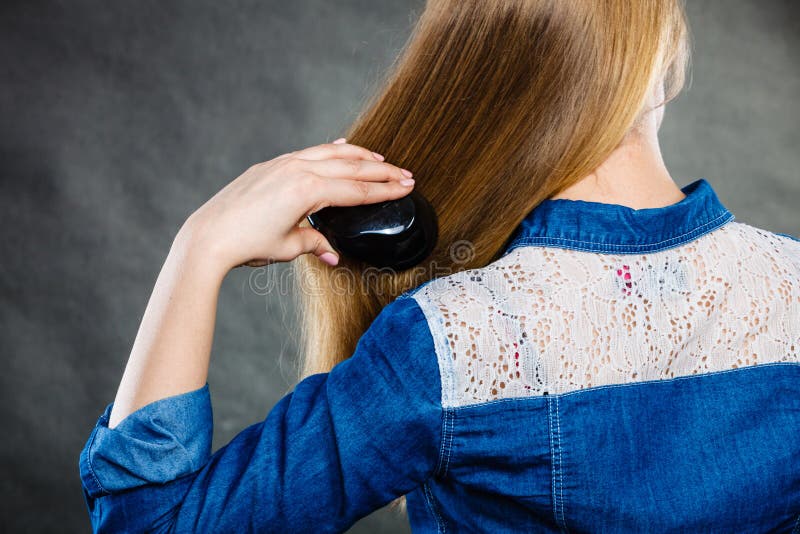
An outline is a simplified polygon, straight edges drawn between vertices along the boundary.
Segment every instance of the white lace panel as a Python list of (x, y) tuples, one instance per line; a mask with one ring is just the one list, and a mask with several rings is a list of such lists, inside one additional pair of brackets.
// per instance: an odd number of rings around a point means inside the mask
[(442, 378), (442, 401), (444, 406), (460, 406), (498, 399), (566, 392), (596, 386), (669, 378), (756, 365), (765, 362), (800, 361), (800, 242), (739, 222), (731, 222), (679, 247), (652, 253), (619, 255), (540, 246), (520, 247), (490, 265), (433, 280), (414, 294), (427, 318), (434, 339)]

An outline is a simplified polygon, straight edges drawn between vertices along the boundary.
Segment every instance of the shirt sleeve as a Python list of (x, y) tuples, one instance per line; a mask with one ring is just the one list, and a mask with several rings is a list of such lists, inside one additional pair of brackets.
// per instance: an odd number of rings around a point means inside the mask
[(429, 327), (415, 300), (404, 295), (386, 306), (359, 341), (353, 355), (327, 372), (306, 377), (269, 412), (266, 419), (249, 427), (211, 456), (210, 451), (212, 424), (208, 386), (152, 403), (127, 416), (115, 429), (108, 429), (109, 406), (96, 424), (80, 456), (79, 465), (83, 490), (95, 532), (167, 531), (172, 532), (341, 532), (366, 515), (416, 488), (439, 471), (441, 456), (443, 414), (439, 371)]

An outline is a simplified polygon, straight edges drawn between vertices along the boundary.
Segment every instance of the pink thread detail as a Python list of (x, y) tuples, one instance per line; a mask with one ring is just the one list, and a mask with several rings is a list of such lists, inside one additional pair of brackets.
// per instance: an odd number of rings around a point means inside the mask
[(623, 265), (621, 269), (616, 270), (617, 275), (621, 277), (624, 281), (624, 287), (621, 287), (622, 292), (627, 295), (630, 295), (632, 286), (631, 278), (630, 269), (628, 265)]

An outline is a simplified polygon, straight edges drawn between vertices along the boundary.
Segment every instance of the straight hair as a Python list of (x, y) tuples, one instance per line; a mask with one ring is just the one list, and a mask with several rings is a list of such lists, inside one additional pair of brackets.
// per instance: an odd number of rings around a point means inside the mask
[[(519, 222), (542, 201), (561, 192), (595, 170), (651, 110), (674, 99), (683, 88), (690, 55), (689, 30), (682, 0), (428, 0), (406, 43), (345, 135), (348, 141), (385, 155), (388, 162), (414, 171), (415, 188), (430, 201), (438, 216), (440, 241), (424, 264), (402, 272), (379, 271), (342, 255), (337, 266), (330, 267), (308, 254), (294, 260), (302, 352), (298, 379), (328, 371), (353, 354), (358, 341), (382, 308), (402, 293), (436, 277), (483, 266), (499, 258)], [(648, 97), (657, 83), (664, 83), (664, 100), (648, 109)], [(405, 512), (405, 496), (392, 501), (392, 508)]]

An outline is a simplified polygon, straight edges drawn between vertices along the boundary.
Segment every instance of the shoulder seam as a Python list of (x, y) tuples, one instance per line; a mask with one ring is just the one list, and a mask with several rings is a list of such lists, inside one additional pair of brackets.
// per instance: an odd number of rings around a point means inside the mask
[(426, 291), (419, 291), (410, 296), (416, 301), (426, 319), (432, 337), (441, 379), (441, 401), (443, 409), (453, 407), (455, 377), (452, 357), (449, 344), (444, 334), (444, 317), (428, 296)]
[(420, 292), (416, 291), (406, 297), (413, 299), (425, 318), (429, 333), (433, 341), (435, 355), (439, 371), (441, 387), (440, 398), (440, 403), (442, 410), (442, 416), (441, 439), (437, 464), (433, 474), (442, 477), (446, 476), (451, 455), (455, 413), (447, 399), (451, 398), (454, 385), (454, 370), (452, 366), (452, 358), (449, 358), (450, 366), (443, 365), (443, 359), (447, 360), (449, 351), (444, 352), (449, 346), (441, 334), (441, 328), (437, 328), (444, 319), (431, 301), (420, 297)]

